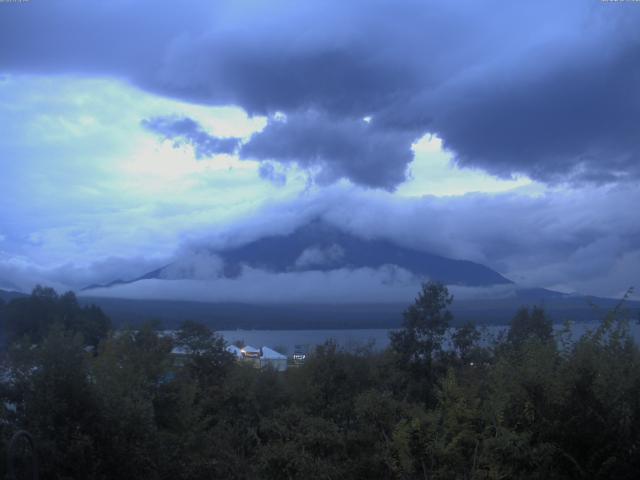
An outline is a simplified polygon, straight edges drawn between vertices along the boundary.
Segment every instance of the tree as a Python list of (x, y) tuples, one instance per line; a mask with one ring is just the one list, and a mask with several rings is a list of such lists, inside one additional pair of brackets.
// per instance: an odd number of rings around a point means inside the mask
[(65, 329), (82, 335), (85, 345), (97, 346), (100, 341), (105, 338), (111, 327), (110, 321), (100, 308), (94, 305), (81, 307), (74, 293), (70, 291), (59, 296), (53, 288), (36, 286), (29, 297), (13, 299), (5, 309), (5, 320), (4, 325), (8, 343), (23, 339), (34, 344), (41, 342), (48, 334), (51, 327), (55, 324), (60, 324)]
[(349, 423), (353, 419), (354, 399), (358, 394), (371, 386), (371, 359), (341, 350), (332, 339), (322, 344), (317, 346), (304, 365), (292, 372), (291, 379), (292, 387), (298, 389), (295, 394), (304, 404), (307, 409), (315, 414), (329, 418), (341, 426)]
[(469, 322), (461, 327), (456, 329), (452, 336), (452, 343), (460, 358), (465, 363), (468, 361), (471, 353), (476, 346), (481, 337), (481, 335), (474, 324)]
[(185, 367), (189, 374), (196, 379), (202, 388), (207, 388), (213, 385), (218, 385), (227, 373), (234, 361), (233, 355), (227, 351), (224, 338), (204, 325), (194, 321), (184, 321), (177, 333), (175, 340), (176, 345), (184, 350), (188, 358)]
[(93, 438), (100, 455), (100, 469), (105, 478), (157, 478), (156, 474), (160, 457), (158, 453), (158, 417), (157, 404), (160, 391), (167, 380), (171, 365), (170, 360), (171, 342), (168, 338), (159, 336), (150, 324), (146, 324), (136, 331), (127, 330), (111, 337), (101, 344), (96, 357), (91, 360), (90, 376), (98, 403), (99, 421), (94, 425)]
[(84, 339), (85, 344), (96, 347), (100, 341), (106, 338), (111, 326), (110, 320), (98, 306), (94, 305), (81, 307), (78, 302), (77, 298), (73, 292), (67, 292), (59, 297), (60, 311), (59, 315), (62, 319), (65, 328), (82, 334)]
[(310, 478), (325, 479), (344, 478), (344, 470), (348, 460), (345, 450), (343, 437), (337, 425), (330, 420), (305, 414), (301, 409), (287, 408), (276, 412), (271, 418), (263, 420), (260, 424), (259, 433), (264, 445), (259, 451), (258, 466), (261, 478), (268, 479), (303, 479)]
[(55, 290), (37, 285), (34, 289), (29, 297), (13, 299), (6, 307), (6, 317), (5, 330), (8, 343), (11, 343), (16, 340), (25, 338), (32, 343), (38, 343), (46, 336), (49, 329), (57, 319), (57, 305), (59, 298)]
[(59, 325), (54, 325), (47, 337), (36, 347), (15, 346), (10, 352), (12, 381), (4, 401), (14, 405), (14, 424), (28, 430), (37, 439), (42, 478), (93, 478), (93, 472), (97, 465), (92, 432), (98, 415), (97, 399), (93, 391), (88, 370), (88, 356), (84, 350), (81, 335), (66, 331)]
[(429, 364), (433, 354), (441, 351), (443, 339), (453, 317), (448, 308), (454, 299), (449, 293), (447, 287), (440, 283), (430, 281), (423, 284), (420, 292), (414, 303), (404, 313), (404, 318), (401, 331), (390, 333), (392, 349), (411, 362), (424, 363)]
[(4, 348), (6, 340), (4, 331), (6, 323), (6, 302), (0, 297), (0, 348)]
[(430, 281), (423, 284), (420, 292), (414, 303), (404, 313), (402, 328), (398, 331), (390, 333), (391, 349), (395, 355), (398, 368), (409, 373), (409, 381), (415, 394), (422, 397), (430, 395), (437, 373), (434, 368), (434, 361), (439, 360), (443, 353), (442, 342), (453, 317), (448, 308), (453, 299), (446, 286), (439, 282)]
[(542, 307), (534, 306), (530, 313), (529, 308), (525, 307), (520, 308), (512, 320), (507, 338), (509, 342), (515, 345), (519, 345), (531, 338), (535, 338), (543, 342), (549, 341), (553, 339), (553, 329), (551, 320), (547, 318), (545, 311)]

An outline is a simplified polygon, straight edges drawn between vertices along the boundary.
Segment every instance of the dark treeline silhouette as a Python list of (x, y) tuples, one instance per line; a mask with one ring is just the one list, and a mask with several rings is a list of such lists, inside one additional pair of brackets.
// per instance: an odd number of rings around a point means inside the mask
[[(577, 339), (554, 331), (542, 308), (518, 310), (507, 333), (489, 342), (471, 323), (450, 331), (452, 298), (444, 285), (428, 282), (405, 313), (402, 328), (392, 334), (390, 347), (381, 353), (364, 347), (346, 352), (330, 341), (318, 347), (302, 366), (281, 373), (236, 362), (226, 350), (223, 338), (202, 325), (186, 321), (174, 337), (161, 336), (152, 324), (112, 332), (107, 318), (97, 307), (80, 307), (72, 294), (57, 295), (52, 289), (36, 288), (31, 296), (0, 305), (6, 347), (3, 356), (0, 388), (2, 426), (0, 448), (5, 449), (11, 434), (25, 428), (37, 441), (42, 479), (508, 479), (635, 479), (640, 469), (640, 354), (631, 338), (622, 307), (610, 311), (596, 329)], [(171, 354), (174, 347), (180, 347), (180, 359)]]

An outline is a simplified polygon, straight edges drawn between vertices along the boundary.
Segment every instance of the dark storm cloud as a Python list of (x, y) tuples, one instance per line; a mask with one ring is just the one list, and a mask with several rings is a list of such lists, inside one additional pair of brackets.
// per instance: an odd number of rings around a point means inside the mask
[(456, 102), (437, 100), (433, 101), (435, 116), (434, 131), (445, 140), (445, 146), (454, 151), (459, 164), (483, 169), (500, 176), (521, 172), (541, 181), (602, 182), (639, 179), (640, 175), (640, 91), (637, 87), (640, 80), (640, 42), (630, 40), (629, 44), (623, 45), (609, 53), (573, 51), (555, 59), (552, 51), (544, 68), (513, 64), (513, 72), (507, 77), (504, 71), (488, 73), (485, 80), (474, 78), (448, 88), (443, 99), (468, 96), (467, 101)]
[[(438, 133), (461, 166), (479, 167), (500, 176), (522, 173), (549, 182), (608, 182), (640, 178), (637, 126), (640, 115), (640, 92), (636, 87), (640, 73), (640, 8), (632, 2), (568, 1), (509, 2), (460, 0), (451, 2), (362, 0), (349, 2), (327, 1), (221, 2), (187, 1), (177, 4), (146, 1), (89, 2), (72, 1), (0, 5), (0, 70), (7, 72), (74, 72), (119, 76), (151, 91), (196, 102), (219, 105), (236, 104), (251, 114), (285, 113), (290, 120), (286, 125), (271, 124), (245, 148), (257, 157), (317, 166), (331, 179), (345, 176), (363, 185), (390, 189), (404, 180), (412, 139), (423, 133)], [(359, 123), (364, 116), (372, 116), (370, 127)], [(307, 111), (318, 112), (312, 126)], [(369, 149), (356, 134), (373, 143)]]
[(410, 145), (419, 135), (416, 131), (377, 128), (364, 119), (344, 119), (340, 117), (332, 118), (317, 112), (272, 117), (263, 130), (251, 136), (248, 142), (241, 146), (239, 138), (219, 138), (208, 133), (193, 119), (185, 117), (156, 117), (143, 120), (142, 125), (162, 138), (172, 140), (177, 144), (186, 143), (193, 146), (197, 159), (223, 153), (230, 154), (239, 151), (241, 158), (258, 160), (262, 162), (259, 172), (261, 177), (277, 184), (284, 184), (287, 177), (273, 166), (274, 161), (285, 165), (294, 163), (312, 173), (314, 180), (321, 184), (327, 184), (341, 178), (347, 178), (359, 184), (391, 190), (405, 179), (405, 170), (414, 157)]
[(170, 117), (156, 117), (143, 120), (142, 125), (149, 130), (157, 134), (165, 139), (172, 140), (177, 144), (184, 143), (190, 144), (194, 149), (197, 158), (209, 157), (218, 154), (233, 154), (239, 147), (240, 139), (232, 137), (224, 138), (217, 137), (209, 134), (195, 121), (186, 117)]
[(414, 136), (411, 132), (377, 129), (363, 119), (351, 119), (331, 118), (312, 112), (307, 114), (289, 116), (284, 120), (271, 119), (265, 129), (253, 135), (248, 143), (243, 146), (240, 152), (242, 157), (263, 160), (276, 160), (283, 163), (295, 163), (304, 168), (318, 169), (316, 179), (321, 183), (329, 183), (341, 178), (347, 178), (356, 183), (391, 190), (405, 179), (405, 171), (413, 156), (410, 146)]

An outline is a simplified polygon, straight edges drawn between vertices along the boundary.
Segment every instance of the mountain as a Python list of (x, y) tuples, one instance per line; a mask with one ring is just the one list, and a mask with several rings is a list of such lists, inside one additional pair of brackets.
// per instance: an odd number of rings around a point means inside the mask
[(0, 299), (6, 302), (8, 302), (16, 298), (19, 298), (27, 296), (26, 294), (11, 290), (6, 290), (0, 289)]
[[(400, 245), (385, 239), (368, 239), (351, 234), (320, 221), (313, 221), (289, 234), (267, 236), (237, 247), (218, 250), (211, 249), (208, 253), (216, 255), (223, 262), (220, 266), (223, 277), (234, 278), (241, 274), (243, 265), (275, 273), (312, 271), (327, 271), (339, 269), (379, 268), (389, 264), (406, 270), (419, 277), (437, 280), (449, 285), (482, 286), (509, 284), (513, 282), (486, 266), (466, 260), (452, 259)], [(181, 259), (130, 281), (117, 280), (106, 284), (89, 286), (82, 290), (108, 287), (148, 279), (198, 279), (197, 270), (202, 270), (201, 257), (189, 260)]]
[(143, 278), (139, 278), (134, 280), (128, 281), (126, 281), (119, 279), (107, 283), (101, 284), (92, 284), (87, 286), (80, 289), (80, 291), (84, 291), (103, 288), (108, 288), (113, 286), (125, 284), (132, 283), (141, 279)]
[(13, 283), (9, 281), (5, 278), (0, 278), (0, 290), (2, 290), (6, 292), (19, 292), (20, 288)]
[(322, 222), (314, 221), (288, 235), (265, 237), (237, 248), (221, 252), (227, 274), (233, 274), (243, 264), (275, 272), (317, 270), (326, 271), (341, 268), (377, 268), (387, 265), (395, 265), (413, 273), (449, 284), (473, 286), (483, 286), (499, 284), (508, 284), (512, 282), (493, 270), (483, 265), (469, 261), (452, 259), (426, 252), (401, 246), (388, 240), (380, 239), (365, 239), (345, 232)]

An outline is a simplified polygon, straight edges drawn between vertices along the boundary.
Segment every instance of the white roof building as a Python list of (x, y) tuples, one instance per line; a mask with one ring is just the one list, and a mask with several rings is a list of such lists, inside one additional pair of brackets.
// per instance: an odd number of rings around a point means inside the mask
[(235, 358), (239, 358), (241, 359), (243, 357), (242, 352), (240, 348), (234, 345), (228, 345), (226, 348), (227, 351), (232, 354)]
[(241, 351), (244, 357), (252, 357), (256, 358), (260, 357), (260, 350), (248, 345), (247, 345), (241, 349)]
[(263, 368), (267, 367), (272, 368), (278, 371), (283, 371), (287, 370), (287, 357), (284, 355), (268, 347), (264, 346), (260, 349), (262, 354), (260, 358), (260, 367)]
[(264, 346), (262, 348), (262, 358), (273, 359), (285, 359), (286, 361), (287, 357), (286, 356), (268, 347)]

